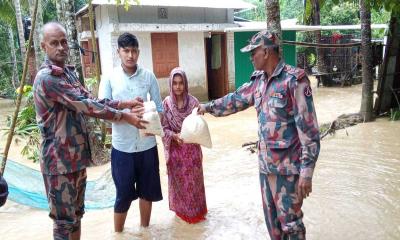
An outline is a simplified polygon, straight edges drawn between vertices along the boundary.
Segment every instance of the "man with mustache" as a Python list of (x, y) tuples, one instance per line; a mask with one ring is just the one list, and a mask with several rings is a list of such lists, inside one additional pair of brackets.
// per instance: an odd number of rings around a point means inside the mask
[(247, 46), (241, 49), (242, 52), (250, 52), (255, 71), (248, 82), (244, 84), (234, 92), (205, 104), (200, 104), (199, 113), (208, 112), (215, 116), (226, 116), (246, 109), (253, 105), (257, 112), (259, 129), (258, 134), (259, 138), (258, 142), (259, 174), (265, 220), (271, 240), (280, 240), (284, 239), (297, 240), (304, 240), (306, 236), (306, 231), (303, 221), (303, 213), (301, 209), (303, 201), (312, 191), (312, 177), (320, 149), (320, 139), (318, 125), (311, 91), (310, 82), (303, 70), (287, 65), (279, 55), (279, 39), (277, 35), (265, 30), (254, 35)]
[[(65, 64), (69, 49), (65, 27), (56, 22), (51, 22), (43, 25), (41, 46), (46, 55), (46, 59), (37, 74), (34, 83), (34, 100), (36, 111), (36, 117), (43, 139), (41, 147), (40, 163), (50, 210), (49, 216), (54, 220), (53, 237), (58, 240), (80, 239), (81, 229), (81, 219), (84, 213), (84, 203), (86, 183), (86, 167), (90, 164), (91, 155), (86, 124), (86, 116), (94, 117), (114, 121), (124, 121), (138, 128), (144, 128), (145, 121), (141, 120), (140, 112), (143, 105), (139, 99), (120, 101), (105, 99), (95, 99), (79, 82), (73, 67)], [(119, 109), (131, 109), (136, 108), (136, 112), (124, 112)]]

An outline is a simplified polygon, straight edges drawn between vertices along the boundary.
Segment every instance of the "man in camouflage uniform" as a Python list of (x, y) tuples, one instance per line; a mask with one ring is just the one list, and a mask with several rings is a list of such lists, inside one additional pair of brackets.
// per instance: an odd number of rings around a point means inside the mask
[(65, 64), (68, 57), (68, 44), (65, 29), (58, 23), (52, 22), (43, 26), (43, 38), (40, 45), (46, 54), (46, 59), (36, 77), (34, 83), (34, 98), (37, 120), (43, 139), (41, 146), (40, 162), (44, 180), (50, 211), (49, 215), (54, 221), (53, 237), (58, 240), (80, 239), (80, 221), (84, 213), (84, 195), (86, 184), (86, 169), (91, 158), (91, 154), (89, 146), (85, 115), (115, 121), (125, 121), (139, 128), (143, 128), (143, 122), (140, 118), (140, 113), (126, 113), (116, 109), (139, 107), (143, 105), (139, 100), (117, 101), (94, 99), (91, 95), (79, 82), (74, 72), (74, 68)]
[(246, 83), (234, 92), (221, 98), (200, 106), (199, 113), (209, 112), (215, 116), (226, 116), (243, 110), (254, 105), (257, 111), (259, 127), (258, 151), (261, 189), (265, 219), (271, 240), (292, 239), (305, 239), (305, 227), (302, 220), (303, 214), (301, 210), (302, 202), (312, 191), (312, 176), (320, 148), (320, 140), (318, 126), (311, 93), (310, 83), (304, 71), (285, 64), (279, 57), (279, 40), (276, 35), (266, 31), (262, 31), (253, 36), (248, 46), (241, 49), (242, 52), (251, 52), (251, 59), (256, 70), (251, 77), (250, 81)]

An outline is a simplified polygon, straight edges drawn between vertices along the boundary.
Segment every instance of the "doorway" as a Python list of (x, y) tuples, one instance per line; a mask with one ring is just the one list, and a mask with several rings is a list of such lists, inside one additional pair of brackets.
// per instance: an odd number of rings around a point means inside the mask
[(206, 57), (207, 76), (208, 90), (208, 95), (210, 100), (222, 97), (228, 93), (229, 89), (228, 75), (227, 68), (227, 52), (226, 33), (212, 33), (206, 39), (205, 37)]

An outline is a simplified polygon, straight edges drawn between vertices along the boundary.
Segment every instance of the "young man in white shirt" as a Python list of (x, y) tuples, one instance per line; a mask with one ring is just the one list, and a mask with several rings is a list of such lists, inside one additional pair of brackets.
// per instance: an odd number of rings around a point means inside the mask
[[(116, 187), (116, 199), (114, 207), (114, 228), (117, 233), (123, 231), (125, 221), (131, 202), (139, 198), (139, 204), (141, 219), (141, 227), (149, 227), (152, 206), (152, 202), (162, 200), (159, 170), (159, 162), (155, 136), (140, 137), (139, 132), (137, 128), (124, 123), (112, 123), (112, 144), (111, 163), (113, 179)], [(138, 58), (140, 53), (138, 39), (132, 34), (128, 33), (124, 33), (118, 37), (118, 47), (117, 51), (121, 61), (121, 65), (114, 69), (109, 77), (102, 79), (99, 90), (99, 97), (119, 100), (140, 98), (146, 100), (148, 93), (155, 104), (159, 113), (163, 112), (162, 104), (158, 82), (154, 74), (150, 71), (137, 64)], [(130, 111), (130, 109), (125, 109), (125, 111)]]

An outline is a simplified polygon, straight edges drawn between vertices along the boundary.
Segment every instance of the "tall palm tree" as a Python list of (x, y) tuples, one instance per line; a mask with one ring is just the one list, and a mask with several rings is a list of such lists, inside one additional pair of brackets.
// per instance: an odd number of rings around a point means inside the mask
[(24, 32), (22, 20), (21, 7), (20, 0), (13, 0), (12, 2), (7, 0), (0, 0), (0, 18), (2, 22), (12, 27), (17, 27), (18, 33), (19, 42), (21, 52), (21, 56), (25, 56), (24, 55), (26, 51), (24, 37)]
[(11, 59), (13, 63), (13, 68), (11, 81), (14, 88), (15, 89), (17, 88), (19, 84), (18, 75), (18, 67), (16, 54), (15, 47), (14, 38), (14, 34), (11, 26), (8, 26), (7, 25), (9, 38), (8, 39), (11, 50)]
[(280, 9), (279, 0), (266, 0), (265, 3), (266, 19), (267, 25), (267, 29), (272, 32), (274, 32), (281, 40), (282, 34), (280, 19)]
[(22, 59), (25, 55), (26, 51), (25, 42), (23, 25), (22, 20), (22, 16), (20, 0), (13, 0), (15, 11), (15, 15), (17, 27), (21, 53)]
[(362, 90), (362, 96), (360, 112), (363, 116), (365, 121), (373, 121), (373, 115), (372, 113), (373, 109), (373, 95), (372, 60), (371, 35), (371, 3), (367, 0), (359, 0), (360, 9), (361, 29), (361, 42), (362, 64), (362, 81), (363, 85)]
[[(11, 51), (11, 60), (13, 64), (13, 74), (11, 80), (11, 82), (14, 88), (18, 87), (18, 81), (19, 83), (18, 74), (18, 68), (17, 59), (14, 41), (14, 35), (13, 28), (17, 27), (17, 19), (15, 15), (15, 11), (14, 9), (15, 7), (12, 2), (4, 0), (0, 0), (0, 17), (2, 24), (3, 24), (7, 25), (5, 26), (8, 30), (8, 44), (10, 45)], [(22, 32), (22, 36), (23, 38), (23, 34), (22, 21), (20, 17), (21, 28)], [(25, 46), (24, 44), (22, 45), (23, 49), (23, 55), (25, 52)], [(22, 38), (22, 42), (24, 39)]]
[(69, 42), (74, 46), (70, 50), (70, 63), (74, 64), (78, 73), (81, 83), (84, 83), (83, 80), (82, 64), (81, 63), (79, 48), (76, 47), (80, 45), (77, 38), (77, 30), (75, 22), (75, 7), (74, 0), (57, 0), (56, 3), (58, 21), (63, 24), (66, 29)]

